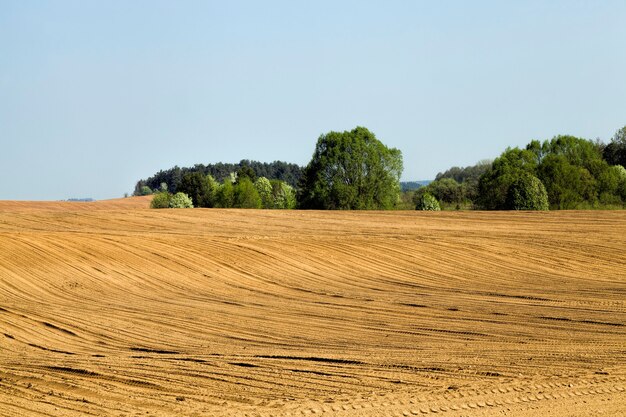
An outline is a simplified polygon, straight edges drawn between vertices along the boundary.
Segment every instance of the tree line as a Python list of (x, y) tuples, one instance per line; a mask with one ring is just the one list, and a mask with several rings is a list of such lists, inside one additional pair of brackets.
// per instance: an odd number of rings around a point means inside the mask
[(152, 176), (144, 180), (140, 180), (136, 183), (133, 195), (146, 195), (151, 194), (160, 189), (163, 183), (167, 184), (168, 190), (173, 193), (178, 192), (178, 187), (185, 175), (192, 173), (199, 173), (205, 176), (209, 175), (219, 182), (222, 182), (229, 177), (243, 168), (250, 169), (253, 171), (256, 177), (263, 177), (280, 180), (288, 184), (293, 187), (296, 187), (302, 172), (302, 168), (296, 164), (289, 163), (281, 161), (276, 161), (269, 163), (247, 160), (243, 159), (238, 163), (233, 163), (197, 164), (192, 167), (180, 167), (176, 166), (166, 170), (161, 170)]
[(245, 160), (237, 164), (196, 165), (192, 168), (175, 167), (166, 171), (161, 171), (146, 180), (137, 181), (134, 195), (157, 194), (152, 203), (153, 208), (170, 208), (181, 205), (182, 197), (175, 197), (181, 193), (190, 198), (190, 206), (197, 207), (295, 209), (394, 209), (400, 197), (399, 181), (402, 171), (402, 155), (399, 150), (387, 147), (376, 138), (374, 134), (364, 127), (358, 127), (350, 131), (326, 133), (320, 136), (311, 162), (305, 168), (279, 161), (268, 164)]
[(194, 207), (219, 208), (292, 209), (296, 207), (295, 191), (290, 185), (282, 181), (275, 179), (270, 180), (265, 177), (257, 177), (252, 170), (244, 167), (221, 182), (216, 181), (210, 174), (205, 175), (198, 171), (185, 174), (178, 185), (176, 194), (169, 192), (167, 183), (162, 183), (160, 189), (155, 195), (151, 204), (151, 208), (190, 208)]
[(626, 127), (622, 127), (614, 136), (608, 144), (572, 136), (562, 135), (540, 142), (534, 139), (524, 148), (507, 148), (495, 161), (482, 161), (472, 167), (454, 167), (437, 175), (436, 180), (415, 192), (414, 201), (417, 205), (425, 195), (433, 196), (444, 208), (453, 209), (516, 210), (623, 208), (626, 200)]
[[(159, 172), (146, 180), (137, 181), (134, 195), (157, 194), (152, 205), (156, 207), (183, 207), (341, 209), (409, 209), (428, 210), (451, 209), (519, 210), (623, 208), (626, 200), (626, 127), (619, 130), (608, 144), (571, 136), (558, 136), (542, 142), (533, 139), (525, 148), (508, 148), (494, 161), (485, 160), (468, 167), (453, 167), (437, 175), (434, 181), (426, 185), (415, 182), (401, 184), (399, 180), (403, 169), (402, 153), (397, 149), (387, 147), (366, 128), (358, 127), (350, 131), (326, 133), (319, 137), (311, 161), (304, 167), (279, 161), (268, 163), (245, 160), (235, 164), (196, 165), (190, 168), (174, 168)], [(177, 195), (183, 193), (188, 201)]]

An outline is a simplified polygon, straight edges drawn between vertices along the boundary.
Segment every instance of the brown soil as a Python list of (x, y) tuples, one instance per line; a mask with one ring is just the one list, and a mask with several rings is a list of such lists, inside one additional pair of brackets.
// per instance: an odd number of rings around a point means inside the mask
[(212, 210), (147, 210), (149, 197), (90, 203), (38, 203), (0, 202), (0, 416), (40, 415), (189, 416), (399, 416), (422, 415), (469, 416), (626, 416), (626, 212), (485, 213), (481, 212), (328, 212)]

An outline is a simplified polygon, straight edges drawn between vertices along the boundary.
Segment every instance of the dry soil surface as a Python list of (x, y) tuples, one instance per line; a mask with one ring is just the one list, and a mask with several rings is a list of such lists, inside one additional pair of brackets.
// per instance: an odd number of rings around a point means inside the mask
[(0, 202), (0, 415), (112, 416), (456, 416), (626, 416), (626, 211), (529, 213), (475, 212), (322, 212), (189, 209), (185, 210), (149, 210), (147, 197), (95, 203), (42, 203)]

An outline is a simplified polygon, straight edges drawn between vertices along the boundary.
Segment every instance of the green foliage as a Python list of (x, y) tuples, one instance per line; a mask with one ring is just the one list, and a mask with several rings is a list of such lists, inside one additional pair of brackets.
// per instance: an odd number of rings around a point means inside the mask
[(602, 155), (595, 143), (591, 141), (571, 136), (557, 136), (549, 141), (545, 141), (542, 146), (542, 155), (546, 156), (551, 155), (563, 156), (570, 165), (581, 167), (587, 170), (593, 177), (597, 177), (602, 169), (606, 165), (602, 159)]
[(212, 188), (215, 189), (214, 198), (214, 207), (227, 208), (251, 208), (258, 209), (262, 208), (273, 209), (294, 209), (296, 204), (295, 197), (295, 193), (292, 187), (285, 183), (279, 180), (269, 180), (263, 177), (259, 178), (253, 183), (248, 176), (244, 175), (235, 183), (229, 178), (225, 179), (222, 185), (213, 184)]
[(395, 207), (396, 210), (414, 210), (416, 205), (416, 189), (410, 190), (402, 191), (398, 202)]
[(183, 176), (186, 174), (198, 172), (205, 176), (210, 175), (219, 182), (223, 182), (227, 178), (229, 178), (231, 173), (238, 173), (244, 166), (252, 170), (249, 177), (253, 179), (263, 176), (269, 179), (278, 179), (287, 183), (295, 187), (300, 179), (302, 170), (299, 165), (278, 161), (268, 163), (246, 160), (242, 160), (238, 163), (233, 163), (197, 164), (192, 167), (185, 167), (181, 168), (177, 166), (166, 170), (162, 170), (145, 180), (138, 181), (135, 190), (134, 195), (140, 195), (140, 187), (146, 185), (153, 189), (159, 188), (162, 182), (167, 183), (169, 192), (177, 192)]
[(620, 178), (617, 194), (620, 196), (622, 201), (626, 203), (626, 170), (623, 166), (619, 165), (618, 166), (614, 166)]
[(438, 173), (435, 179), (437, 181), (446, 178), (454, 179), (457, 183), (472, 182), (477, 183), (481, 175), (485, 173), (490, 167), (493, 161), (487, 160), (482, 160), (475, 165), (466, 167), (453, 167), (442, 173)]
[(271, 182), (267, 178), (263, 177), (259, 177), (254, 183), (256, 189), (261, 200), (262, 208), (275, 208), (273, 192), (273, 188)]
[(147, 185), (145, 181), (141, 180), (142, 181), (138, 181), (133, 192), (133, 196), (140, 196), (149, 195), (153, 194), (153, 190)]
[(612, 166), (608, 166), (603, 170), (601, 172), (598, 178), (598, 185), (600, 194), (606, 193), (621, 197), (620, 189), (621, 183), (625, 180), (626, 170), (620, 165), (616, 165)]
[(603, 150), (603, 156), (606, 161), (611, 165), (617, 165), (626, 166), (626, 125), (616, 132), (611, 141)]
[(492, 166), (493, 161), (489, 160), (481, 160), (476, 165), (465, 167), (453, 167), (442, 173), (437, 174), (435, 181), (440, 181), (447, 178), (455, 180), (460, 186), (457, 192), (462, 193), (462, 199), (454, 201), (448, 198), (449, 202), (442, 200), (434, 190), (433, 193), (441, 202), (452, 207), (457, 208), (466, 207), (471, 208), (477, 204), (479, 193), (479, 180), (481, 176), (489, 170)]
[(167, 192), (162, 192), (155, 194), (151, 202), (151, 208), (155, 209), (159, 209), (168, 208), (170, 207), (171, 194)]
[(507, 209), (507, 199), (509, 187), (519, 178), (526, 174), (534, 174), (537, 166), (537, 154), (531, 150), (522, 150), (518, 148), (508, 148), (501, 156), (495, 159), (492, 165), (480, 178), (478, 185), (478, 204), (481, 208), (491, 210), (498, 210)]
[(540, 180), (536, 177), (529, 174), (522, 175), (510, 185), (508, 190), (507, 201), (507, 208), (513, 210), (542, 210), (544, 211), (549, 209), (548, 197), (546, 189)]
[(235, 193), (233, 184), (229, 179), (225, 179), (222, 185), (219, 186), (216, 191), (216, 196), (215, 200), (214, 207), (225, 208), (230, 208), (234, 206), (235, 200)]
[(234, 207), (239, 208), (246, 208), (257, 209), (262, 208), (262, 202), (258, 192), (250, 178), (245, 176), (238, 179), (238, 183), (234, 186)]
[(466, 204), (467, 199), (466, 196), (466, 190), (463, 184), (460, 184), (452, 178), (443, 177), (430, 183), (430, 184), (417, 190), (416, 193), (416, 198), (420, 197), (424, 194), (429, 194), (435, 197), (440, 203), (453, 208), (460, 207)]
[(193, 203), (191, 198), (186, 194), (182, 192), (178, 192), (170, 198), (169, 208), (194, 208)]
[(538, 176), (545, 186), (548, 193), (550, 207), (554, 209), (575, 209), (579, 207), (581, 203), (586, 202), (592, 205), (596, 203), (597, 199), (596, 181), (588, 170), (583, 167), (571, 164), (566, 156), (562, 154), (550, 154), (544, 158), (538, 170)]
[(168, 208), (193, 208), (193, 204), (191, 198), (185, 194), (181, 192), (179, 192), (174, 195), (166, 191), (162, 191), (156, 194), (155, 194), (151, 202), (151, 208), (159, 209)]
[(300, 185), (299, 206), (306, 209), (392, 209), (398, 201), (400, 193), (399, 179), (403, 168), (401, 152), (394, 148), (388, 148), (364, 127), (358, 127), (351, 131), (339, 132), (330, 132), (319, 137), (312, 159), (304, 170)]
[(295, 190), (288, 184), (279, 180), (271, 180), (272, 192), (272, 196), (273, 206), (270, 208), (281, 209), (292, 209), (296, 208), (297, 203)]
[(416, 205), (414, 209), (424, 211), (439, 211), (440, 207), (439, 203), (435, 197), (427, 193), (420, 195), (416, 200)]
[(177, 190), (185, 193), (192, 199), (194, 207), (213, 207), (215, 196), (214, 197), (216, 183), (210, 175), (204, 175), (199, 172), (195, 172), (191, 173), (188, 173), (183, 176)]
[(538, 141), (531, 141), (524, 150), (516, 149), (507, 149), (480, 178), (478, 189), (478, 200), (480, 208), (489, 209), (514, 209), (513, 198), (522, 198), (523, 193), (518, 189), (511, 191), (510, 189), (514, 183), (526, 186), (527, 176), (534, 176), (543, 184), (547, 192), (550, 209), (567, 209), (596, 208), (606, 205), (614, 206), (623, 202), (619, 169), (611, 166), (602, 158), (602, 143), (569, 136), (558, 136), (542, 143)]
[(243, 165), (236, 173), (237, 179), (239, 180), (244, 178), (248, 178), (253, 184), (256, 180), (257, 176), (255, 172), (250, 166), (246, 165)]

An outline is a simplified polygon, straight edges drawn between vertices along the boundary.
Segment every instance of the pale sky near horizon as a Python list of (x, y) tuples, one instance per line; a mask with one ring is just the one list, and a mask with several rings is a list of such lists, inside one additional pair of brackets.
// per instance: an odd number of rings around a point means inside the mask
[(305, 165), (311, 158), (319, 134), (367, 126), (384, 144), (401, 149), (404, 157), (404, 180), (431, 179), (451, 166), (464, 166), (497, 156), (508, 146), (523, 146), (532, 139), (546, 140), (560, 133), (607, 141), (626, 121), (626, 2), (622, 1), (312, 1), (244, 1), (0, 0), (0, 199), (53, 200), (84, 197), (115, 198), (133, 190), (136, 181), (168, 167), (252, 159), (269, 162), (279, 160)]

